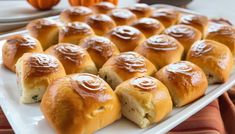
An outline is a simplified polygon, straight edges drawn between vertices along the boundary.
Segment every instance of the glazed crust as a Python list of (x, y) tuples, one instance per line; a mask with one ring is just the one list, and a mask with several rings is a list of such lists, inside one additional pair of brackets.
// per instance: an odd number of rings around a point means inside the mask
[(91, 134), (100, 129), (112, 123), (121, 117), (120, 109), (121, 110), (119, 101), (116, 95), (107, 83), (97, 76), (89, 74), (83, 73), (78, 74), (69, 75), (55, 81), (51, 84), (43, 97), (40, 107), (45, 117), (58, 134)]
[(107, 14), (112, 10), (116, 8), (117, 7), (113, 4), (109, 2), (100, 2), (91, 7), (95, 13), (102, 14)]
[(202, 70), (199, 67), (192, 63), (187, 61), (180, 61), (166, 66), (159, 70), (156, 74), (156, 78), (162, 82), (168, 89), (170, 93), (176, 107), (180, 107), (185, 105), (193, 101), (194, 101), (200, 97), (204, 94), (208, 86), (208, 84), (206, 76)]
[(166, 65), (179, 61), (180, 61), (183, 54), (184, 50), (183, 46), (175, 39), (167, 35), (156, 35), (149, 38), (144, 42), (141, 45), (137, 46), (135, 50), (134, 51), (142, 55), (151, 61), (155, 66), (155, 67), (159, 69)]
[(14, 72), (15, 72), (15, 65), (17, 61), (24, 53), (31, 52), (43, 52), (40, 42), (36, 39), (30, 36), (24, 35), (14, 35), (16, 36), (11, 36), (6, 39), (6, 41), (3, 46), (2, 50), (2, 54), (3, 62), (4, 66), (8, 68), (10, 70)]
[(218, 83), (223, 83), (227, 81), (232, 70), (233, 64), (233, 57), (231, 52), (228, 47), (222, 44), (215, 41), (209, 40), (203, 40), (196, 42), (191, 48), (188, 53), (187, 58), (187, 60), (192, 62), (200, 67), (205, 73), (209, 82), (209, 84)]
[(97, 70), (94, 63), (86, 50), (79, 46), (67, 43), (59, 43), (59, 44), (52, 46), (45, 51), (45, 53), (55, 56), (63, 65), (67, 74), (80, 73), (86, 73), (97, 74)]
[(136, 15), (138, 19), (146, 17), (148, 17), (152, 14), (153, 10), (154, 9), (150, 6), (144, 3), (139, 3), (135, 4), (135, 5), (128, 8), (130, 11)]

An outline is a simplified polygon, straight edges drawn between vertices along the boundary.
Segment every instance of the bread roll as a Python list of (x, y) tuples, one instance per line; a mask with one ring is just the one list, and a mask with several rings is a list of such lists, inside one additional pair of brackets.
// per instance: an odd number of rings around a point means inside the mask
[(15, 35), (7, 38), (3, 46), (2, 51), (2, 57), (4, 66), (10, 70), (14, 72), (15, 72), (15, 65), (17, 61), (24, 53), (31, 52), (43, 52), (40, 42), (34, 38), (30, 36), (26, 35)]
[(135, 48), (145, 40), (145, 36), (137, 29), (133, 27), (127, 26), (118, 26), (110, 31), (107, 35), (108, 38), (118, 47), (121, 52), (130, 51), (134, 50)]
[(204, 35), (208, 27), (208, 18), (205, 16), (193, 14), (182, 14), (179, 19), (179, 22), (177, 23), (181, 24), (188, 25), (193, 27), (199, 30), (202, 34), (203, 35)]
[(184, 25), (174, 25), (170, 27), (165, 30), (164, 33), (165, 34), (175, 38), (176, 39), (182, 44), (184, 48), (185, 54), (186, 55), (188, 51), (193, 44), (195, 42), (199, 40), (201, 40), (202, 36), (201, 32), (194, 28), (190, 26)]
[(91, 134), (100, 129), (112, 123), (121, 117), (121, 110), (120, 103), (116, 95), (107, 83), (97, 76), (91, 74), (81, 73), (79, 74), (69, 75), (62, 78), (58, 79), (51, 84), (43, 97), (40, 107), (45, 117), (51, 126), (55, 129), (57, 134)]
[(61, 12), (60, 16), (60, 20), (63, 22), (67, 23), (71, 22), (75, 22), (79, 21), (80, 22), (85, 22), (88, 16), (92, 15), (93, 13), (93, 11), (89, 8), (82, 6), (74, 6), (76, 7), (71, 7)]
[(180, 61), (183, 54), (184, 50), (183, 46), (175, 39), (167, 35), (156, 35), (147, 39), (145, 42), (138, 46), (136, 48), (134, 51), (142, 55), (151, 61), (158, 69), (163, 67), (164, 66), (175, 62)]
[(115, 44), (114, 44), (107, 38), (99, 36), (90, 36), (92, 37), (85, 38), (80, 44), (80, 46), (86, 49), (89, 54), (96, 65), (97, 68), (101, 68), (106, 61), (111, 57), (119, 54), (119, 51)]
[(86, 50), (79, 46), (67, 43), (59, 43), (59, 44), (52, 46), (45, 51), (45, 53), (55, 56), (63, 65), (67, 74), (80, 73), (88, 73), (97, 74), (97, 70), (95, 65), (91, 58)]
[(197, 66), (194, 64), (190, 62), (184, 61), (178, 61), (180, 62), (173, 63), (168, 65), (164, 67), (156, 73), (156, 78), (162, 82), (168, 89), (175, 105), (177, 106), (175, 107), (180, 107), (185, 105), (193, 101), (194, 101), (200, 97), (204, 94), (208, 86), (208, 84), (206, 76), (202, 70)]
[(166, 28), (177, 23), (180, 13), (176, 10), (171, 8), (159, 8), (161, 9), (154, 10), (151, 16), (149, 17), (156, 19), (162, 23), (165, 27)]
[(233, 64), (233, 57), (231, 52), (228, 47), (224, 45), (214, 41), (210, 40), (203, 40), (196, 42), (191, 48), (188, 53), (187, 58), (187, 60), (197, 65), (203, 70), (207, 77), (208, 81), (209, 84), (218, 83), (223, 83), (227, 81), (232, 70)]
[(208, 39), (216, 41), (221, 43), (227, 46), (231, 51), (234, 56), (235, 54), (235, 30), (232, 26), (221, 24), (211, 23), (213, 24), (210, 24), (205, 38)]
[(163, 24), (161, 24), (158, 20), (151, 18), (143, 18), (141, 19), (140, 19), (132, 24), (132, 26), (136, 28), (142, 32), (145, 36), (146, 38), (150, 37), (154, 35), (160, 34), (165, 28), (164, 28)]
[(49, 84), (54, 80), (58, 78), (62, 77), (66, 75), (64, 69), (62, 65), (55, 57), (48, 55), (40, 53), (26, 53), (17, 61), (16, 66), (17, 81), (19, 89), (21, 90), (21, 94), (20, 101), (23, 103), (32, 103), (39, 102), (41, 99)]
[(58, 42), (59, 27), (60, 27), (58, 23), (52, 20), (44, 18), (45, 19), (40, 19), (34, 20), (29, 23), (26, 28), (30, 35), (35, 38), (38, 39), (41, 44), (43, 49), (45, 50), (46, 49), (52, 45), (57, 44)]
[(94, 32), (90, 26), (85, 23), (79, 22), (72, 22), (74, 23), (69, 23), (61, 28), (59, 34), (59, 41), (60, 43), (64, 43), (79, 44), (81, 40), (85, 38), (86, 37), (94, 35)]
[(143, 76), (141, 77), (136, 77), (126, 81), (122, 83), (116, 88), (115, 92), (118, 96), (122, 106), (122, 114), (128, 119), (135, 123), (140, 127), (143, 128), (147, 127), (151, 124), (161, 121), (164, 117), (170, 113), (172, 109), (172, 101), (169, 93), (168, 90), (165, 85), (164, 85), (158, 80), (152, 77), (148, 76)]
[(113, 22), (112, 18), (106, 15), (102, 14), (97, 14), (89, 16), (87, 20), (87, 24), (91, 26), (94, 31), (96, 35), (104, 36), (106, 34), (112, 29), (115, 27), (116, 27), (116, 25), (114, 21)]
[(113, 89), (117, 86), (122, 82), (128, 79), (135, 77), (148, 75), (152, 75), (156, 70), (155, 66), (148, 60), (142, 56), (137, 53), (133, 52), (123, 52), (125, 53), (120, 53), (119, 55), (111, 57), (102, 67), (99, 71), (99, 74), (101, 78), (102, 78), (110, 84)]
[(116, 8), (116, 7), (113, 3), (107, 2), (100, 2), (91, 7), (95, 13), (102, 14), (106, 14), (110, 12), (112, 10)]
[[(223, 18), (217, 18), (215, 19), (210, 19), (210, 23), (224, 24), (225, 25), (233, 26), (233, 25), (230, 21)], [(210, 24), (209, 23), (209, 25), (210, 25)]]
[(113, 9), (113, 10), (109, 12), (109, 16), (114, 20), (117, 26), (124, 25), (129, 25), (133, 23), (133, 22), (137, 20), (137, 18), (135, 14), (134, 14), (130, 11), (126, 9)]
[(129, 7), (128, 9), (137, 16), (138, 19), (146, 17), (149, 17), (152, 13), (153, 12), (153, 8), (150, 6), (144, 3), (138, 3), (134, 5)]

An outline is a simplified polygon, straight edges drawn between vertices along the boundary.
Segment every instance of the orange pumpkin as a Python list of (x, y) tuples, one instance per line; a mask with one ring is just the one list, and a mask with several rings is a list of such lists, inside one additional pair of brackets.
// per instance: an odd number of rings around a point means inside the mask
[(54, 6), (58, 4), (60, 0), (27, 0), (28, 2), (29, 3), (35, 8), (39, 10), (48, 10), (52, 8)]
[(104, 2), (102, 1), (110, 2), (116, 5), (117, 5), (118, 1), (119, 0), (69, 0), (70, 5), (73, 6), (87, 6), (88, 7), (93, 5), (99, 2)]

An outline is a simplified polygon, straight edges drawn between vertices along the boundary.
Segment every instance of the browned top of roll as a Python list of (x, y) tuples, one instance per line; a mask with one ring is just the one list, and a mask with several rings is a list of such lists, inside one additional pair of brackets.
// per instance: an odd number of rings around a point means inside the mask
[(136, 18), (135, 14), (134, 14), (130, 11), (126, 9), (114, 9), (108, 14), (112, 17), (118, 19), (125, 19)]
[(119, 26), (117, 27), (112, 30), (111, 29), (110, 35), (113, 36), (114, 36), (120, 39), (125, 40), (135, 40), (140, 38), (138, 37), (142, 34), (138, 29), (128, 26)]
[(6, 43), (9, 47), (10, 46), (15, 49), (22, 48), (32, 48), (32, 49), (37, 47), (38, 43), (38, 41), (34, 38), (28, 35), (14, 35), (16, 36), (11, 36), (8, 38), (7, 39), (5, 45)]
[(153, 9), (148, 5), (144, 3), (139, 3), (135, 4), (135, 5), (128, 8), (128, 9), (134, 13), (138, 16), (138, 14), (143, 14), (140, 16), (145, 17), (149, 17), (149, 16), (152, 12)]
[(82, 60), (80, 60), (84, 57), (85, 53), (85, 50), (79, 46), (67, 43), (61, 43), (57, 45), (54, 48), (54, 49), (60, 58), (62, 58), (75, 64), (80, 65)]
[(141, 77), (133, 78), (130, 82), (131, 85), (142, 90), (146, 91), (150, 91), (156, 89), (157, 85), (156, 80), (153, 78), (149, 76), (143, 76)]
[(123, 52), (125, 53), (121, 53), (118, 57), (117, 55), (116, 62), (116, 64), (118, 68), (123, 69), (129, 72), (138, 72), (142, 73), (147, 71), (144, 57), (143, 57), (140, 55), (134, 52)]
[(92, 7), (97, 13), (108, 13), (106, 12), (113, 10), (111, 9), (115, 9), (115, 5), (109, 2), (100, 2), (96, 4)]
[(81, 97), (85, 99), (86, 98), (91, 98), (95, 99), (100, 102), (104, 102), (113, 98), (112, 97), (110, 94), (103, 95), (108, 91), (105, 91), (107, 87), (107, 85), (102, 79), (97, 76), (90, 74), (86, 73), (82, 73), (80, 74), (72, 75), (70, 76), (71, 80), (71, 83), (73, 88)]
[(190, 55), (194, 57), (201, 57), (199, 56), (204, 55), (211, 52), (212, 51), (214, 47), (213, 48), (214, 44), (212, 43), (216, 43), (214, 41), (206, 40), (202, 40), (197, 42), (191, 47), (190, 51)]
[(60, 33), (62, 36), (78, 35), (88, 34), (92, 34), (93, 32), (92, 28), (88, 25), (86, 23), (78, 22), (72, 22), (74, 23), (69, 23), (61, 28)]
[(225, 35), (223, 36), (231, 37), (235, 38), (235, 30), (232, 26), (221, 24), (214, 23), (210, 25), (209, 25), (208, 29), (207, 33), (208, 32), (207, 34), (214, 35)]
[(193, 38), (194, 39), (196, 35), (197, 35), (199, 31), (198, 31), (194, 28), (190, 26), (184, 25), (174, 25), (170, 27), (165, 30), (164, 33), (173, 37), (177, 39), (179, 38), (183, 38), (187, 40), (191, 38)]
[(73, 17), (78, 16), (84, 16), (92, 14), (92, 10), (89, 8), (82, 6), (74, 6), (76, 7), (71, 7), (67, 9), (64, 10), (64, 12), (63, 10), (61, 14), (67, 14), (72, 17), (75, 16)]
[(50, 19), (44, 18), (43, 19), (39, 19), (31, 21), (27, 26), (28, 31), (29, 30), (39, 29), (43, 29), (46, 28), (44, 29), (58, 27), (58, 23), (57, 22)]
[(40, 76), (44, 75), (49, 74), (57, 70), (59, 66), (58, 60), (54, 57), (49, 55), (37, 53), (34, 53), (29, 57), (27, 62), (31, 69), (28, 75), (33, 76)]
[(167, 35), (156, 35), (154, 36), (153, 36), (147, 39), (144, 43), (145, 43), (144, 46), (153, 50), (160, 51), (166, 51), (175, 50), (177, 49), (179, 45), (178, 44), (177, 45), (178, 41), (171, 37)]
[(160, 9), (154, 10), (153, 15), (152, 13), (151, 18), (157, 18), (155, 19), (160, 18), (167, 20), (176, 20), (179, 16), (179, 12), (171, 8), (164, 8)]
[(108, 39), (104, 37), (97, 36), (93, 36), (93, 37), (86, 38), (82, 44), (80, 45), (83, 47), (88, 50), (91, 49), (98, 53), (99, 54), (103, 57), (107, 58), (106, 59), (110, 58), (113, 54), (114, 50), (113, 49), (114, 44)]
[(114, 22), (111, 17), (108, 16), (104, 14), (95, 14), (90, 16), (89, 15), (87, 22), (89, 24), (93, 24), (101, 22), (106, 23), (104, 22), (109, 23), (111, 22), (112, 23), (114, 23)]
[(141, 19), (137, 20), (139, 21), (134, 22), (132, 26), (137, 28), (140, 29), (152, 31), (151, 30), (159, 29), (163, 26), (162, 25), (158, 20), (151, 18), (143, 18)]
[(208, 18), (205, 16), (193, 14), (185, 14), (181, 15), (179, 22), (181, 24), (193, 24), (200, 25), (204, 26), (207, 25), (208, 21)]

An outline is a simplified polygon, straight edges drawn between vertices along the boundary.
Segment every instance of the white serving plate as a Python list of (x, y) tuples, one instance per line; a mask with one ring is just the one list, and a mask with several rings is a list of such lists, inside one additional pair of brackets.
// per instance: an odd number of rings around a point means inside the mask
[[(0, 104), (2, 109), (10, 123), (16, 134), (54, 134), (55, 132), (49, 125), (40, 111), (39, 104), (23, 104), (19, 103), (20, 93), (17, 87), (16, 78), (15, 74), (7, 70), (2, 64), (2, 50), (0, 53)], [(155, 124), (150, 127), (143, 129), (138, 128), (135, 124), (123, 118), (108, 126), (95, 133), (98, 134), (155, 134), (160, 134), (168, 132), (170, 130), (191, 116), (207, 105), (218, 97), (225, 92), (235, 84), (235, 70), (231, 75), (229, 80), (224, 84), (210, 85), (207, 90), (205, 95), (196, 101), (192, 103), (181, 108), (174, 108), (170, 115), (169, 115), (163, 120), (157, 124)], [(16, 32), (5, 35), (0, 36), (0, 50), (1, 50), (4, 42), (3, 38), (11, 35), (18, 34), (26, 34), (25, 29), (24, 31)], [(167, 5), (154, 5), (155, 8), (164, 7)], [(191, 12), (183, 9), (179, 9), (186, 12)]]

